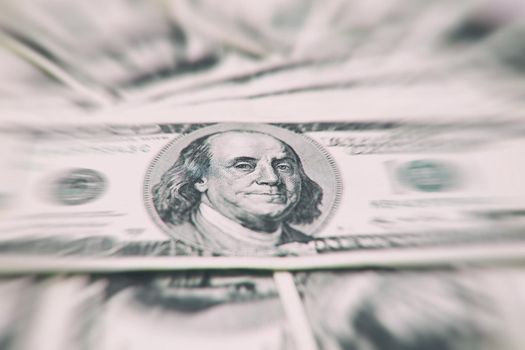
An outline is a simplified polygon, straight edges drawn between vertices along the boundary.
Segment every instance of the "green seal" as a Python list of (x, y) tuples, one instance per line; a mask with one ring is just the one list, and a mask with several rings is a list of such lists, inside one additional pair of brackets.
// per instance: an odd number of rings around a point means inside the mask
[(72, 169), (61, 175), (55, 183), (54, 190), (54, 198), (60, 203), (66, 205), (81, 205), (92, 201), (99, 197), (104, 192), (106, 185), (106, 180), (99, 172), (89, 169)]
[(455, 186), (457, 182), (457, 178), (452, 167), (447, 164), (438, 161), (430, 160), (417, 160), (409, 162), (400, 168), (398, 175), (401, 182), (419, 191), (428, 192), (439, 192), (448, 190)]

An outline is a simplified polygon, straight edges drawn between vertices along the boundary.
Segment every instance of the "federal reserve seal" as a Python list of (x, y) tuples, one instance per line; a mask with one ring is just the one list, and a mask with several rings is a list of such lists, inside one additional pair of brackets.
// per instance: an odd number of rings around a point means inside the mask
[(404, 165), (400, 170), (398, 175), (401, 181), (414, 189), (424, 192), (439, 192), (448, 190), (457, 185), (457, 177), (456, 173), (451, 165), (439, 161), (431, 160), (414, 160)]
[(53, 198), (58, 202), (64, 205), (79, 205), (87, 203), (96, 199), (104, 192), (106, 185), (106, 181), (102, 174), (91, 169), (72, 169), (60, 175), (53, 187)]

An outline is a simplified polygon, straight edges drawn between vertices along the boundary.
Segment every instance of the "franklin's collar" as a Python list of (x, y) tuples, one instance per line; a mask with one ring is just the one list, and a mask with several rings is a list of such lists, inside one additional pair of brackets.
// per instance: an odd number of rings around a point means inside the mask
[(205, 203), (201, 203), (199, 208), (193, 217), (194, 224), (199, 231), (207, 235), (209, 240), (215, 241), (219, 244), (228, 246), (233, 245), (236, 247), (228, 247), (237, 250), (261, 250), (274, 249), (279, 244), (283, 230), (281, 224), (275, 232), (258, 232), (245, 227), (220, 213), (215, 209)]

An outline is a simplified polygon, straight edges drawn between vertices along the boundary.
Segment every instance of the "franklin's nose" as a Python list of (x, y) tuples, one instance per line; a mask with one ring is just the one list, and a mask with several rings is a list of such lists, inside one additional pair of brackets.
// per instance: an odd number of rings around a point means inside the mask
[(280, 183), (280, 177), (279, 175), (272, 166), (268, 164), (269, 165), (260, 165), (259, 169), (258, 170), (256, 181), (257, 184), (272, 185), (276, 185)]

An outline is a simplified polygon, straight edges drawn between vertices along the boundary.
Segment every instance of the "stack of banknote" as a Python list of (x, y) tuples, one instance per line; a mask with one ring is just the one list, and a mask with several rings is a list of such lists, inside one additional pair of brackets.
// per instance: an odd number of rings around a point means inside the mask
[(403, 0), (293, 0), (268, 2), (164, 0), (6, 0), (0, 4), (0, 202), (0, 349), (108, 349), (207, 349), (382, 350), (523, 349), (525, 313), (525, 162), (525, 133), (523, 87), (525, 72), (525, 5), (519, 0)]

